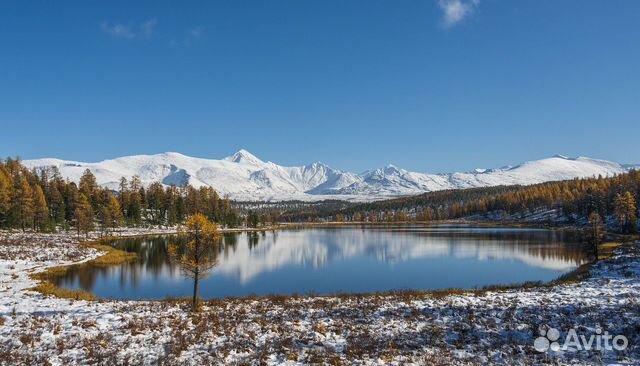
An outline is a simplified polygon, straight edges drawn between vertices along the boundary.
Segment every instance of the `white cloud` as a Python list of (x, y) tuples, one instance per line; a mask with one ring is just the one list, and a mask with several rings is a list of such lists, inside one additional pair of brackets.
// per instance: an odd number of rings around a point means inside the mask
[(107, 34), (115, 38), (126, 39), (132, 40), (133, 39), (148, 39), (153, 35), (157, 22), (155, 19), (151, 19), (134, 26), (119, 24), (112, 24), (108, 22), (102, 22), (100, 25), (102, 31)]
[(443, 22), (445, 27), (451, 27), (457, 24), (472, 13), (479, 4), (480, 0), (439, 0), (438, 4), (443, 12)]

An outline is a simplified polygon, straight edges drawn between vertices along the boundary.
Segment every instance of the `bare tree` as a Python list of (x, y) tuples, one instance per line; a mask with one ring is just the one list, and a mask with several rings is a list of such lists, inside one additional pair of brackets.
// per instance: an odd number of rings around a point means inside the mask
[(591, 239), (594, 251), (595, 261), (598, 261), (599, 257), (598, 250), (599, 243), (601, 235), (602, 220), (599, 214), (594, 210), (589, 216), (589, 222), (591, 225)]

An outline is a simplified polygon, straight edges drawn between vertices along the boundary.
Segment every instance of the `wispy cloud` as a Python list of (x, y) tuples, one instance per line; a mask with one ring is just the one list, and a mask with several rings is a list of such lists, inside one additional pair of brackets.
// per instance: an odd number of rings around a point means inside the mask
[(180, 37), (175, 38), (171, 40), (171, 45), (179, 47), (186, 47), (190, 46), (194, 43), (204, 35), (204, 27), (200, 26), (195, 26), (190, 28)]
[(100, 25), (101, 30), (105, 33), (115, 38), (131, 40), (136, 39), (146, 39), (151, 38), (154, 33), (157, 22), (155, 19), (151, 19), (135, 25), (129, 25), (116, 23), (102, 22)]
[(192, 28), (188, 31), (188, 37), (194, 38), (198, 38), (203, 34), (204, 30), (205, 29), (201, 26), (197, 26)]
[(148, 38), (151, 37), (155, 30), (155, 25), (156, 27), (157, 22), (155, 19), (151, 19), (140, 24), (139, 29), (139, 36), (144, 38)]
[(480, 0), (439, 0), (438, 2), (439, 6), (443, 12), (443, 23), (446, 28), (454, 26), (459, 23), (468, 16), (473, 13), (475, 9), (479, 4)]
[(129, 39), (133, 39), (135, 35), (131, 29), (127, 26), (120, 24), (115, 24), (111, 25), (106, 22), (102, 22), (100, 26), (103, 32), (117, 38)]

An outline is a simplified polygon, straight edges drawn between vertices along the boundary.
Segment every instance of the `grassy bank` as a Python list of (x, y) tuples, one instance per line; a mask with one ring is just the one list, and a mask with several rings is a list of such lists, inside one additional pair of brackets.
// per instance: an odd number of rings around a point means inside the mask
[(106, 266), (115, 265), (132, 261), (137, 259), (138, 255), (135, 253), (128, 252), (114, 248), (108, 244), (114, 238), (105, 238), (85, 245), (98, 250), (104, 254), (94, 259), (84, 263), (52, 267), (46, 269), (45, 271), (32, 274), (30, 278), (40, 281), (39, 284), (31, 289), (47, 296), (55, 296), (61, 298), (66, 298), (80, 300), (97, 300), (96, 296), (89, 292), (82, 290), (73, 290), (57, 287), (54, 282), (56, 278), (66, 275), (69, 270), (73, 268), (80, 268), (84, 266)]

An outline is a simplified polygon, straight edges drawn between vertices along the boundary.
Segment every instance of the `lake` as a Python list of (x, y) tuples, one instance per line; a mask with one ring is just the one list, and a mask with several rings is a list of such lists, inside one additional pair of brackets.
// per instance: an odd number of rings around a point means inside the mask
[[(424, 290), (454, 288), (473, 288), (496, 284), (510, 284), (531, 281), (550, 281), (586, 262), (589, 258), (585, 248), (572, 234), (561, 231), (445, 225), (367, 225), (363, 226), (341, 226), (311, 227), (252, 233), (227, 233), (213, 252), (218, 262), (200, 286), (200, 297), (207, 298), (234, 296), (280, 294), (305, 294), (358, 293), (405, 289)], [(192, 280), (184, 275), (167, 257), (167, 245), (177, 237), (159, 236), (119, 239), (112, 244), (117, 248), (138, 253), (140, 258), (133, 262), (105, 267), (74, 265), (66, 275), (55, 280), (60, 287), (90, 291), (100, 298), (133, 299), (154, 299), (191, 296)]]

